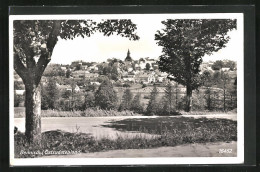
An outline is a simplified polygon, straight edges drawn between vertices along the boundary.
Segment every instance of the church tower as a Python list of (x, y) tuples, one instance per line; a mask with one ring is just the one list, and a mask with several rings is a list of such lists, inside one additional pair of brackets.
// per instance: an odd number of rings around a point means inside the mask
[(128, 48), (127, 57), (126, 56), (125, 61), (130, 61), (131, 63), (132, 59), (133, 58), (131, 58), (129, 49)]

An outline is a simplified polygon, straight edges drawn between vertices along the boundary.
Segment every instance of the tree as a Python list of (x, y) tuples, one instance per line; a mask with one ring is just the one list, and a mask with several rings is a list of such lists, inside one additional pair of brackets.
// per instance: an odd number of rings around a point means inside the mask
[(212, 72), (208, 71), (209, 70), (205, 70), (205, 72), (204, 70), (201, 77), (202, 79), (202, 85), (207, 87), (211, 87), (212, 85)]
[(150, 98), (148, 105), (146, 109), (146, 113), (149, 115), (153, 115), (157, 113), (158, 107), (157, 102), (158, 104), (157, 99), (158, 93), (159, 93), (157, 88), (155, 84), (153, 87), (153, 90), (151, 91)]
[(111, 78), (112, 80), (117, 81), (119, 77), (119, 73), (116, 66), (113, 65), (112, 67), (111, 74)]
[(165, 111), (169, 114), (171, 114), (174, 110), (174, 104), (176, 104), (175, 100), (174, 102), (175, 96), (173, 87), (170, 82), (166, 85), (166, 86), (164, 98), (165, 102), (164, 100), (164, 105), (163, 107)]
[(95, 107), (95, 97), (93, 93), (89, 91), (89, 93), (88, 91), (85, 95), (85, 109)]
[(75, 71), (76, 70), (81, 70), (82, 68), (82, 64), (77, 64), (76, 67)]
[(17, 73), (22, 79), (25, 85), (26, 95), (26, 127), (25, 134), (29, 143), (33, 143), (40, 144), (41, 140), (41, 94), (39, 85), (42, 75), (52, 56), (53, 51), (58, 39), (72, 39), (79, 36), (88, 37), (96, 31), (102, 32), (105, 36), (109, 36), (115, 33), (123, 37), (127, 37), (131, 40), (138, 40), (139, 38), (135, 33), (136, 25), (131, 22), (131, 20), (103, 20), (100, 22), (95, 22), (91, 20), (15, 20), (13, 23), (13, 38), (14, 46), (12, 47), (14, 52), (13, 56), (14, 60), (14, 68)]
[(175, 83), (174, 85), (175, 99), (175, 107), (177, 111), (179, 109), (179, 105), (180, 93), (180, 89), (178, 87), (178, 83)]
[(54, 78), (50, 78), (46, 86), (43, 90), (42, 94), (43, 104), (44, 102), (43, 107), (45, 109), (57, 109), (58, 105), (59, 93), (60, 92), (56, 84), (56, 79)]
[(218, 74), (214, 74), (218, 77), (217, 80), (217, 86), (223, 90), (223, 111), (226, 111), (226, 103), (227, 91), (230, 86), (229, 87), (230, 83), (230, 79), (231, 79), (229, 75), (227, 75), (229, 74), (223, 71), (219, 72), (216, 73)]
[(140, 94), (136, 94), (133, 99), (131, 103), (131, 105), (130, 110), (131, 110), (137, 113), (143, 113), (143, 106), (141, 104), (141, 95)]
[(213, 103), (212, 92), (211, 87), (207, 87), (204, 94), (205, 95), (206, 105), (206, 109), (209, 110), (213, 110)]
[(95, 93), (95, 95), (96, 105), (100, 107), (102, 109), (114, 109), (116, 107), (117, 99), (117, 95), (114, 89), (112, 83), (108, 80), (110, 79), (105, 79), (101, 84), (98, 89)]
[(149, 71), (151, 67), (150, 63), (146, 63), (146, 67), (145, 65), (147, 71)]
[(163, 47), (163, 53), (160, 57), (158, 62), (159, 68), (162, 72), (168, 72), (168, 79), (175, 81), (180, 84), (186, 86), (186, 106), (185, 111), (191, 111), (192, 91), (197, 88), (201, 85), (200, 70), (200, 65), (202, 62), (202, 58), (205, 54), (210, 55), (215, 52), (226, 46), (224, 45), (229, 41), (229, 37), (227, 36), (227, 32), (235, 28), (236, 28), (236, 20), (222, 19), (177, 19), (175, 20), (169, 19), (161, 23), (165, 25), (165, 28), (155, 34), (155, 39), (158, 45)]
[(48, 65), (45, 70), (43, 74), (43, 76), (55, 77), (58, 76), (65, 76), (65, 72), (62, 70), (60, 65), (56, 64), (50, 64), (52, 65)]
[(224, 66), (224, 62), (220, 60), (218, 60), (214, 62), (212, 66), (211, 65), (212, 70), (219, 70), (223, 68)]
[(129, 110), (131, 106), (131, 103), (133, 96), (130, 90), (131, 89), (126, 89), (124, 92), (122, 97), (122, 101), (119, 108), (120, 111), (125, 110)]
[(230, 95), (230, 108), (232, 109), (236, 108), (237, 104), (236, 105), (237, 90), (237, 76), (234, 81), (234, 83), (229, 84), (228, 91)]
[(71, 74), (71, 70), (69, 69), (67, 69), (66, 72), (66, 78), (70, 78)]
[(226, 67), (228, 67), (231, 71), (235, 71), (234, 70), (236, 67), (236, 63), (233, 61), (229, 60), (223, 65)]

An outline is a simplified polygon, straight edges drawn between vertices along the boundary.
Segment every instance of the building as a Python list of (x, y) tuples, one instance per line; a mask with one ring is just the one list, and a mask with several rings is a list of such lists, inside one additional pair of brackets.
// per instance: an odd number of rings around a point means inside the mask
[(135, 75), (133, 74), (130, 74), (122, 76), (123, 81), (135, 82)]
[(155, 75), (152, 73), (139, 73), (139, 74), (135, 76), (135, 81), (141, 83), (149, 84), (150, 83), (155, 83), (156, 81)]
[(100, 75), (97, 73), (90, 73), (89, 71), (79, 70), (77, 71), (72, 72), (72, 73), (73, 78), (77, 78), (92, 79), (97, 77)]
[[(71, 85), (57, 85), (60, 90), (65, 91), (72, 91), (72, 89)], [(75, 85), (74, 90), (73, 88), (74, 92), (79, 92), (80, 90), (79, 86), (77, 85)]]
[(98, 86), (102, 84), (99, 82), (90, 82), (91, 85), (97, 85)]
[(125, 62), (132, 62), (133, 61), (130, 55), (130, 53), (129, 48), (127, 54), (127, 55), (125, 59)]
[(228, 68), (224, 67), (226, 68), (221, 68), (221, 71), (225, 71), (223, 72), (228, 71), (231, 69), (229, 68)]

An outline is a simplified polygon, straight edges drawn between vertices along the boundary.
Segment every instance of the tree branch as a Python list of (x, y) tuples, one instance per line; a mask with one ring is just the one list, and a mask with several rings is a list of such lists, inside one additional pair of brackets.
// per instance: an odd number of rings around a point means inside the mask
[(27, 71), (26, 67), (24, 65), (21, 61), (18, 54), (16, 53), (14, 53), (14, 68), (18, 75), (22, 78), (24, 82), (26, 81)]
[(61, 27), (61, 21), (57, 20), (55, 20), (53, 24), (53, 27), (51, 33), (50, 32), (49, 37), (47, 42), (47, 46), (48, 52), (50, 53), (50, 57), (52, 53), (55, 46), (57, 42), (58, 38), (57, 38), (60, 33)]
[(55, 21), (54, 21), (52, 30), (47, 41), (47, 46), (45, 50), (41, 50), (41, 55), (36, 65), (35, 76), (35, 83), (38, 85), (41, 79), (41, 77), (44, 71), (51, 59), (51, 56), (54, 48), (57, 42), (58, 38), (57, 38), (60, 32), (61, 28), (61, 21), (57, 20)]
[(36, 65), (35, 75), (36, 79), (35, 77), (35, 83), (38, 85), (41, 79), (41, 77), (45, 69), (50, 61), (51, 57), (50, 59), (50, 54), (46, 52), (47, 53), (43, 53), (40, 57)]

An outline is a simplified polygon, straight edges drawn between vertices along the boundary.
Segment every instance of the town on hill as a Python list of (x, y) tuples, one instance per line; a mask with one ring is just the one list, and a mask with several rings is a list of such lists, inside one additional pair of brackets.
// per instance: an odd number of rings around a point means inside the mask
[[(149, 100), (149, 96), (152, 91), (154, 85), (156, 85), (160, 96), (158, 97), (163, 97), (166, 85), (169, 83), (176, 87), (178, 93), (181, 101), (181, 97), (185, 96), (186, 88), (182, 85), (168, 79), (168, 74), (165, 72), (160, 72), (157, 60), (149, 57), (141, 58), (137, 60), (133, 60), (130, 50), (128, 49), (124, 60), (113, 58), (108, 58), (107, 61), (98, 63), (96, 62), (86, 62), (82, 60), (74, 61), (69, 65), (50, 64), (46, 69), (42, 77), (41, 82), (42, 86), (46, 87), (50, 80), (54, 78), (55, 87), (59, 92), (60, 98), (57, 98), (58, 103), (63, 101), (67, 102), (72, 100), (63, 100), (66, 96), (67, 93), (67, 98), (70, 98), (72, 92), (77, 94), (82, 101), (79, 105), (83, 104), (85, 94), (90, 91), (95, 92), (106, 77), (113, 84), (113, 88), (117, 94), (118, 99), (118, 103), (122, 102), (125, 89), (130, 89), (133, 95), (140, 94), (142, 104), (144, 108), (147, 106)], [(219, 61), (212, 62), (212, 61), (202, 63), (200, 67), (200, 74), (207, 77), (207, 81), (200, 89), (205, 92), (206, 88), (210, 87), (214, 92), (223, 92), (223, 86), (217, 82), (219, 78), (218, 73), (224, 73), (229, 76), (229, 84), (235, 83), (237, 75), (236, 72), (236, 62), (228, 60)], [(25, 91), (21, 78), (16, 73), (14, 78), (15, 86), (15, 94), (19, 97), (17, 105), (22, 106), (24, 98), (22, 98)], [(214, 102), (222, 102), (220, 94)], [(231, 102), (235, 102), (236, 95), (232, 95), (234, 100)], [(230, 106), (234, 109), (235, 104)], [(221, 109), (220, 105), (217, 106)]]

